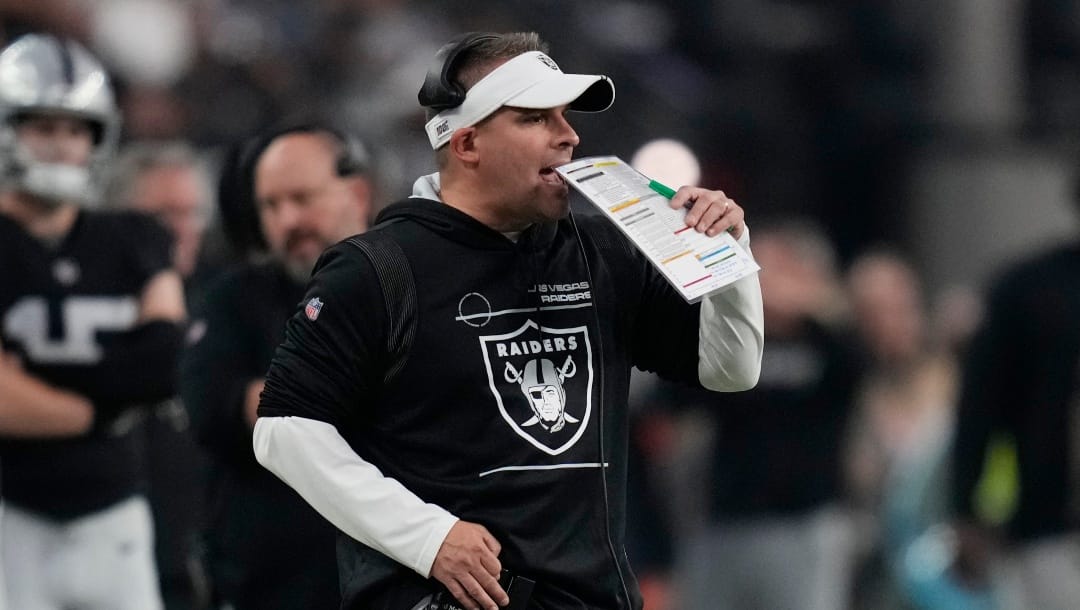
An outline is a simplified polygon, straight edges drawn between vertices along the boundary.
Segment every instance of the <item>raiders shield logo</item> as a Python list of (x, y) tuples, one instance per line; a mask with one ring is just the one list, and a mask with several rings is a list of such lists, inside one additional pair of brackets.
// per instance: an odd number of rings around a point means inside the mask
[(590, 418), (593, 377), (591, 344), (585, 327), (563, 328), (540, 327), (530, 319), (515, 332), (480, 337), (490, 388), (503, 418), (515, 433), (545, 453), (557, 455), (572, 447), (583, 435)]

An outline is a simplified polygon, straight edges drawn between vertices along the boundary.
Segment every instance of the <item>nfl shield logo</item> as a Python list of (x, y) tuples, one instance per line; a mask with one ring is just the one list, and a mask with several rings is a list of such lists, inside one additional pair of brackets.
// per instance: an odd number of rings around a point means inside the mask
[(305, 315), (309, 320), (313, 321), (317, 320), (324, 303), (317, 297), (309, 300), (305, 307)]

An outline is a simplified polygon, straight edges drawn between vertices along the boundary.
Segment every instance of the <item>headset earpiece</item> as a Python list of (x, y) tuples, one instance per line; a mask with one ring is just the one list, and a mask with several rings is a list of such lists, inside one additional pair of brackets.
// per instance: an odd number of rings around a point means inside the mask
[(325, 129), (337, 137), (340, 143), (341, 148), (338, 158), (336, 168), (338, 176), (343, 177), (367, 173), (370, 168), (370, 156), (364, 143), (357, 137), (352, 134), (330, 129)]
[(466, 93), (461, 84), (453, 81), (451, 75), (458, 60), (465, 52), (486, 41), (498, 38), (497, 34), (486, 32), (470, 32), (457, 37), (439, 49), (429, 69), (422, 87), (417, 95), (421, 106), (437, 111), (457, 107), (464, 102)]

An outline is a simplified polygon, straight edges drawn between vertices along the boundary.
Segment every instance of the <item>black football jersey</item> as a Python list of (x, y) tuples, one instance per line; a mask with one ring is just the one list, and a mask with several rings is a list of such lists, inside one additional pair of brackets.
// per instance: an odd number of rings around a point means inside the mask
[[(82, 211), (68, 234), (58, 244), (47, 244), (27, 233), (13, 220), (0, 215), (0, 333), (5, 351), (16, 353), (27, 371), (50, 384), (85, 395), (88, 381), (95, 378), (95, 368), (105, 356), (109, 336), (131, 330), (137, 325), (141, 292), (150, 278), (170, 265), (171, 235), (153, 219), (133, 212)], [(65, 520), (104, 508), (137, 492), (143, 484), (143, 464), (135, 437), (130, 434), (110, 435), (97, 432), (79, 438), (54, 440), (4, 440), (1, 450), (2, 494), (8, 503)], [(111, 379), (109, 383), (123, 384), (125, 379)]]

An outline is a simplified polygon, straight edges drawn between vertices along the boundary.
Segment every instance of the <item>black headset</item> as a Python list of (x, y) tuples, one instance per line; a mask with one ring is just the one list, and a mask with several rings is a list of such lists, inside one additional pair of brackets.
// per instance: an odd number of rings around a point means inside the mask
[(371, 168), (371, 161), (369, 152), (363, 141), (355, 134), (330, 128), (316, 128), (312, 131), (323, 131), (332, 135), (337, 139), (341, 147), (336, 164), (336, 171), (339, 177), (355, 176), (367, 174)]
[(367, 148), (359, 137), (349, 132), (322, 121), (304, 121), (300, 122), (289, 122), (253, 137), (243, 146), (242, 161), (252, 172), (260, 157), (273, 142), (284, 136), (297, 133), (328, 134), (339, 144), (338, 156), (335, 163), (335, 170), (338, 176), (342, 177), (366, 174), (370, 170), (371, 162)]
[(464, 54), (482, 43), (499, 38), (498, 34), (487, 32), (470, 32), (456, 37), (439, 49), (430, 66), (423, 84), (418, 94), (418, 100), (421, 106), (431, 109), (436, 112), (459, 106), (464, 102), (466, 95), (464, 87), (459, 83), (453, 80), (452, 75), (459, 61)]
[(329, 134), (336, 140), (339, 146), (338, 156), (335, 162), (335, 169), (338, 176), (343, 177), (361, 175), (369, 171), (371, 163), (367, 148), (361, 139), (355, 134), (321, 122), (291, 124), (265, 135), (262, 141), (262, 145), (252, 159), (253, 167), (267, 147), (274, 141), (283, 136), (296, 133)]

